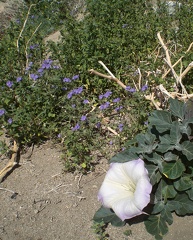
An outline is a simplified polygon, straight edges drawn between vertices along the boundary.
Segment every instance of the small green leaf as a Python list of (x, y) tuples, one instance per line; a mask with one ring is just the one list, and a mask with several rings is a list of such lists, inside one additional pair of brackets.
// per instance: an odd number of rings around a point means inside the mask
[(185, 113), (184, 108), (184, 103), (175, 99), (170, 98), (169, 101), (170, 106), (170, 110), (174, 116), (175, 116), (181, 119), (181, 121), (184, 117), (184, 111)]
[(174, 182), (174, 187), (177, 189), (175, 190), (182, 191), (186, 190), (192, 187), (193, 185), (193, 184), (192, 180), (188, 177), (184, 176), (186, 177), (181, 177), (181, 178)]
[(189, 161), (193, 159), (193, 143), (189, 141), (184, 141), (181, 145), (181, 149), (183, 154), (186, 156)]
[(162, 172), (167, 178), (171, 179), (175, 179), (181, 176), (182, 172), (186, 171), (184, 166), (180, 160), (178, 160), (178, 161), (170, 163), (166, 162), (163, 163), (163, 172)]
[(147, 231), (158, 239), (159, 236), (160, 240), (168, 231), (168, 227), (166, 223), (166, 220), (161, 215), (157, 216), (152, 215), (150, 216), (145, 220), (144, 221), (145, 226)]
[(172, 122), (171, 117), (171, 113), (167, 111), (159, 110), (155, 110), (149, 118), (149, 120), (150, 124), (155, 126), (157, 130), (161, 133), (166, 131), (170, 129)]
[(125, 221), (122, 221), (111, 209), (105, 208), (102, 206), (95, 214), (93, 218), (94, 221), (97, 222), (101, 222), (103, 221), (105, 223), (110, 223), (114, 226), (120, 227), (125, 225)]

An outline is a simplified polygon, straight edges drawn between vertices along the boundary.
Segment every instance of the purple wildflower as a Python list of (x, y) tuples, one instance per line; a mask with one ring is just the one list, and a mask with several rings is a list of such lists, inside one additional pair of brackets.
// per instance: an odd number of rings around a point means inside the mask
[(102, 93), (100, 96), (99, 94), (99, 98), (100, 100), (103, 99), (103, 98), (104, 97)]
[(81, 121), (85, 121), (87, 117), (85, 116), (87, 115), (83, 115), (81, 118)]
[(43, 73), (44, 69), (43, 68), (39, 68), (37, 72), (39, 73)]
[(76, 131), (81, 128), (80, 127), (79, 123), (78, 122), (72, 129), (72, 131)]
[(30, 74), (30, 78), (34, 80), (34, 81), (38, 79), (40, 77), (36, 74)]
[(113, 141), (110, 141), (109, 144), (112, 145), (113, 145)]
[(22, 77), (20, 75), (18, 78), (17, 76), (16, 82), (20, 82), (22, 79)]
[(119, 112), (117, 111), (119, 111), (124, 107), (122, 106), (117, 106), (119, 107), (115, 108), (115, 111)]
[(136, 89), (135, 88), (132, 88), (128, 91), (132, 93), (136, 92)]
[(56, 69), (60, 69), (60, 66), (56, 65), (54, 65), (53, 68)]
[(53, 61), (51, 59), (47, 59), (43, 61), (41, 68), (46, 69), (50, 69), (51, 67), (51, 65)]
[(32, 50), (38, 48), (39, 45), (37, 44), (33, 44), (35, 45), (31, 45), (30, 48)]
[(124, 124), (123, 126), (123, 124), (119, 124), (118, 126), (120, 133), (123, 129)]
[(101, 127), (101, 123), (99, 121), (96, 125), (96, 128), (100, 128)]
[(5, 114), (5, 110), (4, 109), (0, 109), (0, 116), (4, 115)]
[(12, 118), (9, 118), (8, 121), (9, 124), (12, 124), (13, 121)]
[(120, 98), (117, 98), (112, 101), (115, 103), (116, 103), (120, 101)]
[(6, 82), (7, 87), (11, 88), (13, 86), (13, 82), (9, 80), (8, 82), (7, 80), (7, 84)]
[(103, 110), (109, 107), (111, 105), (109, 104), (111, 103), (107, 102), (105, 103), (100, 106), (100, 110)]
[(148, 125), (148, 121), (146, 121), (145, 120), (144, 125)]
[(69, 99), (73, 96), (74, 92), (72, 91), (70, 91), (67, 95), (68, 100)]
[(57, 136), (58, 138), (62, 138), (60, 137), (62, 136), (60, 132)]
[(80, 94), (83, 90), (83, 87), (78, 87), (80, 88), (74, 89), (74, 93), (76, 94)]
[(64, 91), (68, 89), (65, 87), (60, 88)]
[(64, 77), (63, 82), (71, 82), (70, 78), (65, 78)]
[(143, 87), (142, 85), (141, 91), (146, 91), (148, 89), (148, 85), (144, 85)]
[(103, 98), (107, 98), (113, 93), (111, 91), (107, 91), (103, 96), (105, 97)]
[(72, 108), (76, 108), (76, 105), (74, 104), (71, 105)]
[(130, 86), (126, 86), (125, 90), (128, 91), (132, 88)]
[(88, 104), (89, 102), (86, 98), (83, 102), (84, 104)]
[(128, 25), (129, 24), (124, 24), (123, 23), (122, 28), (126, 28)]
[(72, 78), (72, 80), (77, 80), (79, 77), (79, 75), (74, 75)]

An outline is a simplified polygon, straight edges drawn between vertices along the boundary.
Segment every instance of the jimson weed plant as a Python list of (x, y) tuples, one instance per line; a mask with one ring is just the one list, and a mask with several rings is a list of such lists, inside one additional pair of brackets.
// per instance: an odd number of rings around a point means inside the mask
[(145, 213), (144, 218), (145, 227), (149, 233), (155, 236), (155, 239), (162, 239), (164, 235), (168, 232), (168, 225), (171, 225), (173, 221), (173, 212), (180, 216), (193, 214), (193, 150), (192, 133), (193, 115), (192, 111), (193, 107), (193, 102), (189, 99), (185, 104), (173, 98), (169, 99), (169, 110), (156, 110), (151, 113), (148, 119), (149, 123), (146, 133), (137, 135), (132, 142), (128, 142), (128, 148), (112, 157), (110, 161), (111, 165), (100, 190), (98, 196), (103, 205), (95, 214), (94, 219), (97, 222), (111, 223), (112, 225), (121, 226), (129, 222), (129, 219), (141, 214)]

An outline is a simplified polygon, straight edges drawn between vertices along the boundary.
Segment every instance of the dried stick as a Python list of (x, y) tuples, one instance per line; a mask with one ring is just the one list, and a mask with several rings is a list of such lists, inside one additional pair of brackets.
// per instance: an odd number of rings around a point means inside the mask
[(28, 56), (27, 51), (28, 45), (31, 40), (32, 39), (34, 35), (37, 31), (41, 25), (43, 23), (40, 23), (32, 34), (32, 35), (29, 39), (26, 44), (25, 50), (26, 58), (26, 69), (28, 66), (28, 59), (27, 54)]
[(150, 100), (153, 104), (157, 110), (161, 110), (161, 109), (158, 105), (154, 100), (154, 92), (150, 93), (150, 95), (146, 95), (145, 98), (146, 100)]
[(193, 67), (193, 62), (191, 62), (185, 70), (181, 73), (180, 77), (183, 78)]
[(102, 61), (98, 61), (104, 68), (111, 76), (111, 77), (116, 78), (105, 65)]
[(19, 40), (21, 37), (23, 32), (28, 19), (30, 12), (30, 11), (33, 5), (34, 6), (37, 4), (31, 4), (28, 10), (27, 15), (21, 30), (16, 43), (18, 51), (19, 53)]
[(118, 85), (125, 89), (126, 87), (126, 85), (124, 84), (118, 79), (108, 75), (103, 74), (94, 70), (95, 69), (91, 69), (89, 70), (90, 74), (94, 74), (104, 78), (108, 78), (107, 79), (115, 81)]
[[(173, 69), (180, 61), (183, 61), (181, 60), (185, 57), (183, 56), (181, 57), (177, 60), (175, 64), (172, 65)], [(193, 41), (189, 46), (186, 52), (185, 53), (185, 54), (188, 53), (191, 49), (193, 45)], [(162, 77), (164, 79), (171, 70), (170, 68)], [(185, 76), (185, 75), (184, 74), (184, 76)], [(183, 77), (183, 76), (182, 75), (182, 77)]]
[(139, 81), (138, 84), (140, 90), (141, 88), (141, 83), (142, 75), (140, 69), (141, 68), (138, 68), (139, 77)]
[(13, 152), (12, 155), (11, 159), (10, 160), (6, 166), (0, 171), (0, 182), (2, 182), (4, 178), (18, 163), (18, 153), (19, 147), (18, 147), (16, 142), (14, 139), (14, 144), (12, 152)]

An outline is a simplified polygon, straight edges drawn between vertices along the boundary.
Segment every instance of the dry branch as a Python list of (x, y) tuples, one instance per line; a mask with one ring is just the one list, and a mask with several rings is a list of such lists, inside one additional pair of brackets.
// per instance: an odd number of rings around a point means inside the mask
[(12, 156), (8, 163), (0, 172), (0, 183), (2, 182), (4, 178), (9, 172), (13, 170), (16, 165), (18, 165), (18, 154), (19, 148), (16, 142), (17, 141), (14, 141), (14, 145), (12, 151)]

